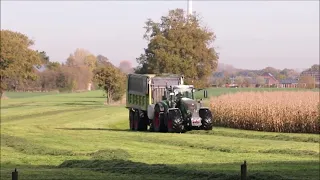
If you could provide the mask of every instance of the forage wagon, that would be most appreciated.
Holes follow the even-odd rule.
[[[209,108],[202,106],[202,99],[196,100],[194,94],[196,90],[193,85],[184,85],[184,77],[179,75],[167,74],[158,75],[152,74],[127,74],[127,81],[126,107],[129,111],[129,125],[131,130],[138,131],[169,132],[185,132],[193,129],[212,130],[212,122],[213,116]],[[207,91],[204,91],[204,98],[207,98]]]

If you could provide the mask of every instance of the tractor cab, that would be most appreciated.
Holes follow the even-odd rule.
[[[195,90],[193,86],[194,85],[173,85],[175,86],[170,86],[170,88],[167,88],[166,93],[166,95],[167,99],[174,100],[180,98],[187,98],[194,99],[194,94]]]

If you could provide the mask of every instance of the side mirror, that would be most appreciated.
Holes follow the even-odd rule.
[[[208,97],[207,92],[207,90],[204,90],[204,98],[207,98]]]

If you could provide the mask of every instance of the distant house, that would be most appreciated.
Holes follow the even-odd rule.
[[[238,88],[239,86],[239,85],[234,83],[228,84],[229,83],[225,84],[225,87],[230,88]]]
[[[261,75],[265,80],[265,85],[270,86],[268,87],[272,86],[276,86],[280,83],[279,82],[271,73],[264,72],[266,73],[264,73]]]
[[[293,79],[295,78],[288,78],[286,79],[280,80],[280,81],[277,87],[280,88],[298,88],[298,83],[299,85],[298,81],[299,82],[297,78]]]

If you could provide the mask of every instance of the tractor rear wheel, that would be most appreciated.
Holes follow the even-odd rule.
[[[212,130],[213,126],[213,117],[211,111],[208,109],[200,109],[199,111],[199,115],[202,119],[201,122],[202,124],[200,129],[205,130]]]
[[[165,131],[164,118],[162,111],[161,113],[160,110],[159,106],[155,106],[154,115],[154,117],[152,121],[153,131],[156,132],[163,132]]]
[[[166,116],[167,122],[167,126],[168,132],[176,132],[178,133],[186,131],[183,123],[183,119],[180,110],[176,109],[174,110],[170,110],[168,113],[167,118]]]

